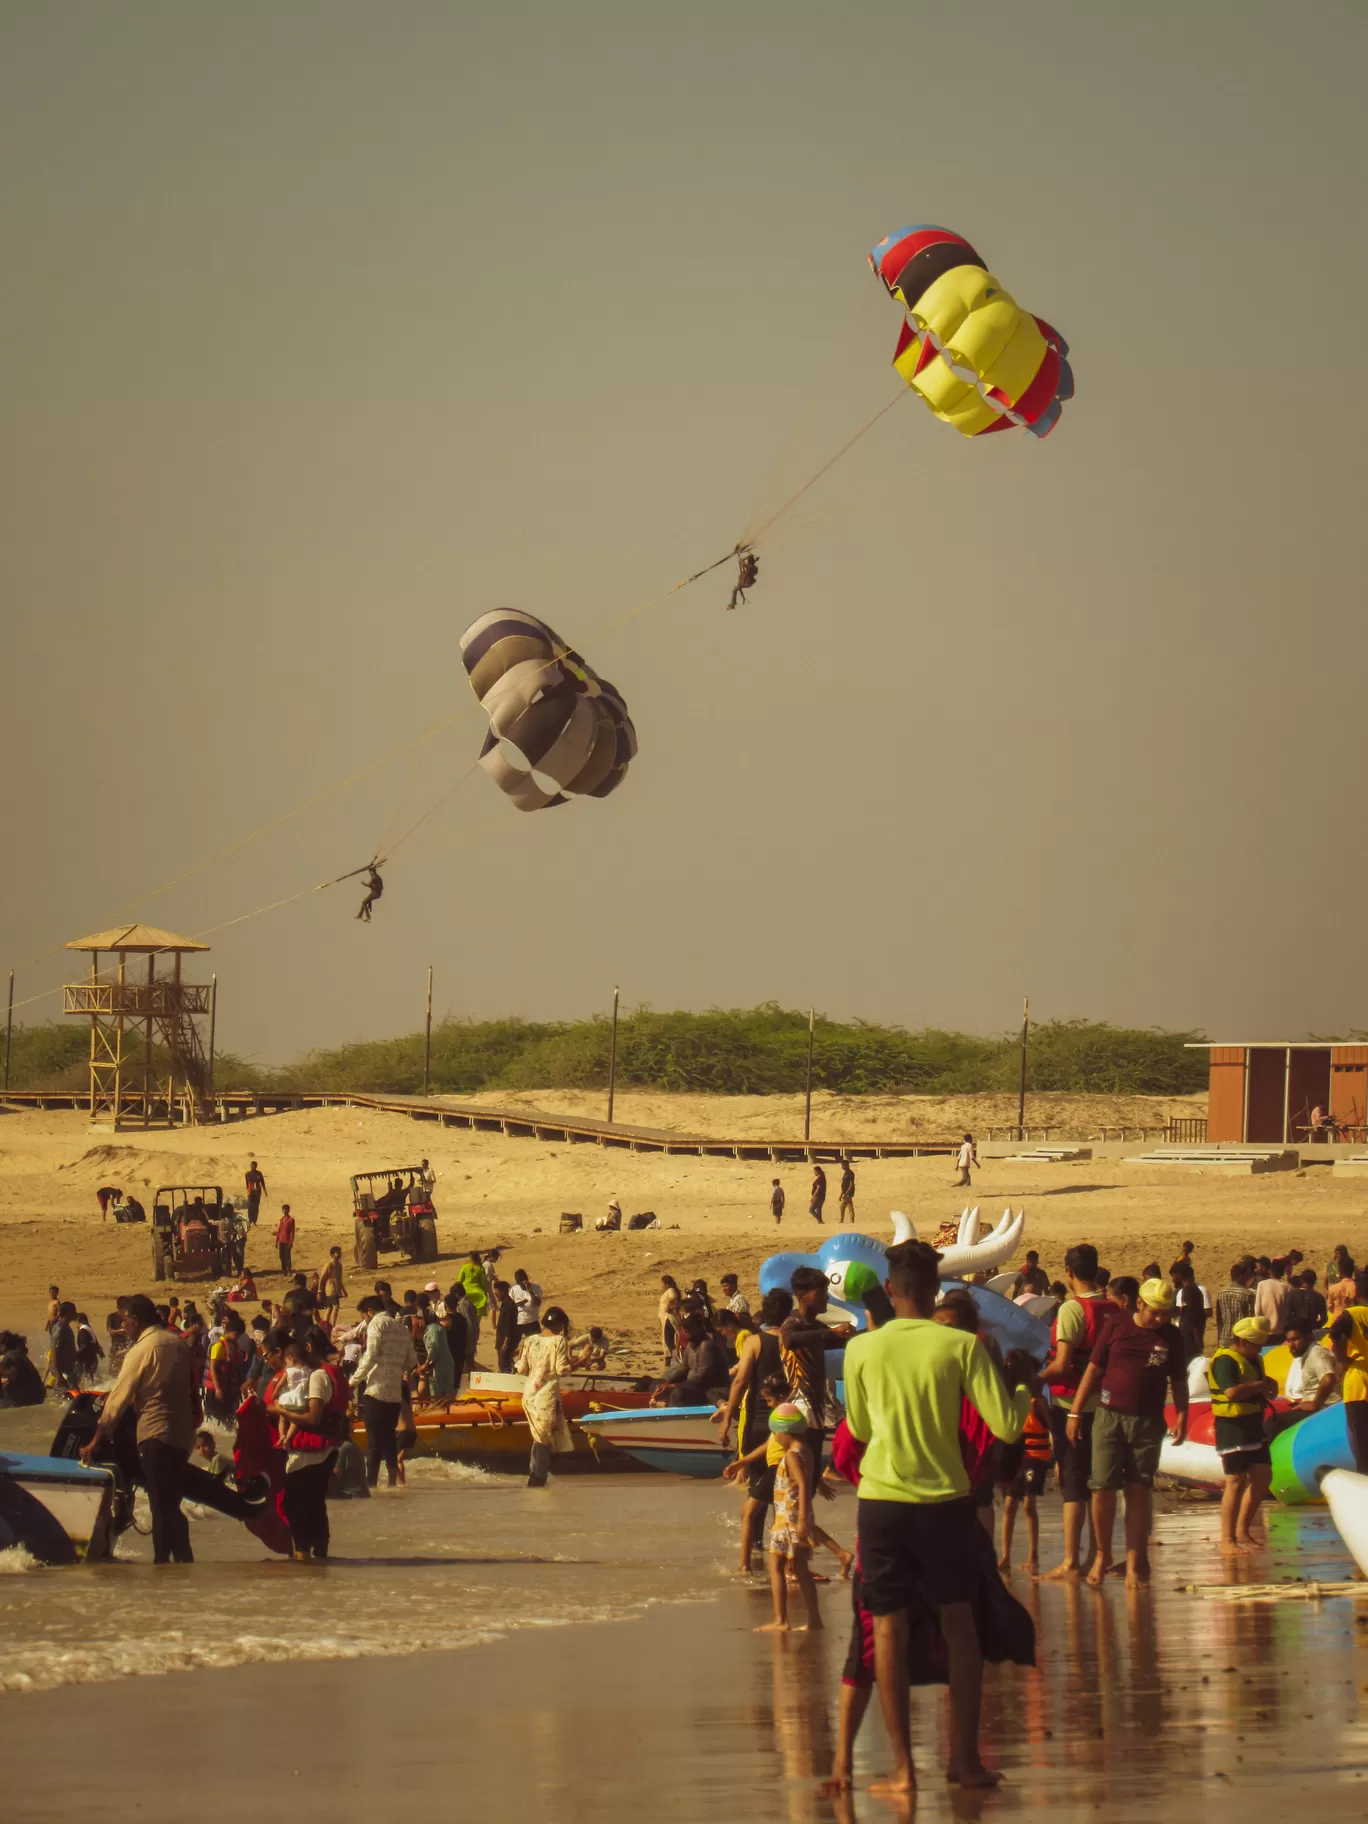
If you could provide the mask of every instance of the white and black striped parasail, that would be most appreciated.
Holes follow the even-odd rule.
[[[624,701],[612,685],[601,679],[544,621],[518,610],[503,607],[479,618],[461,638],[462,657],[473,688],[491,723],[479,763],[520,810],[532,811],[560,804],[575,796],[607,797],[620,783],[637,751],[636,735]]]

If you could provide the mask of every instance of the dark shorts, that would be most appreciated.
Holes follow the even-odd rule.
[[[1038,1497],[1046,1491],[1050,1467],[1048,1462],[1036,1459],[1024,1459],[1020,1474],[1009,1484],[1008,1493],[1014,1498]]]
[[[936,1607],[973,1600],[983,1579],[983,1536],[970,1496],[939,1503],[912,1503],[860,1498],[857,1509],[859,1548],[864,1604],[873,1615],[892,1614],[904,1608],[917,1594]]]
[[[1014,1443],[999,1445],[1000,1454],[996,1470],[996,1480],[1002,1484],[1011,1484],[1021,1475],[1025,1451],[1024,1441],[1019,1440]]]
[[[1102,1408],[1095,1415],[1092,1442],[1092,1466],[1089,1486],[1096,1492],[1117,1492],[1127,1484],[1151,1486],[1158,1471],[1160,1455],[1167,1430],[1165,1418],[1125,1414]]]
[[[1228,1477],[1240,1476],[1259,1466],[1272,1466],[1271,1451],[1268,1442],[1220,1452],[1223,1473]]]
[[[763,1461],[748,1466],[747,1475],[747,1487],[750,1498],[767,1505],[772,1503],[777,1466],[771,1466]]]
[[[1051,1429],[1059,1475],[1061,1497],[1064,1502],[1086,1502],[1089,1496],[1093,1429],[1095,1414],[1083,1414],[1080,1433],[1076,1443],[1068,1439],[1067,1426],[1070,1415],[1061,1405],[1053,1404],[1050,1410]]]

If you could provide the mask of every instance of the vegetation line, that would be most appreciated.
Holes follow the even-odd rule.
[[[618,1036],[617,1087],[722,1094],[790,1094],[804,1089],[808,1014],[769,1003],[751,1009],[661,1013],[643,1007],[621,1017]],[[814,1087],[850,1095],[1000,1093],[1017,1089],[1020,1034],[987,1037],[934,1028],[914,1030],[817,1017],[814,1053]],[[512,1019],[443,1021],[432,1030],[431,1088],[437,1094],[522,1089],[605,1089],[608,1081],[609,1023],[599,1018],[553,1024]],[[1085,1094],[1187,1095],[1206,1088],[1206,1054],[1183,1049],[1199,1033],[1117,1028],[1105,1022],[1074,1020],[1042,1023],[1032,1028],[1027,1089]],[[422,1093],[424,1034],[419,1031],[387,1039],[362,1040],[311,1052],[285,1068],[262,1068],[229,1053],[219,1054],[215,1075],[219,1089],[247,1088]],[[10,1081],[14,1089],[78,1088],[86,1079],[89,1031],[73,1019],[15,1027]]]

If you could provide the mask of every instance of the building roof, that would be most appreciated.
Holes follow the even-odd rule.
[[[165,952],[205,952],[211,947],[192,938],[181,936],[144,924],[129,924],[112,928],[103,932],[68,942],[65,947],[72,950],[90,952],[100,951],[152,953]]]
[[[1185,1049],[1269,1049],[1280,1050],[1303,1049],[1326,1050],[1344,1047],[1363,1047],[1368,1041],[1360,1037],[1268,1041],[1230,1040],[1220,1041],[1186,1042]]]

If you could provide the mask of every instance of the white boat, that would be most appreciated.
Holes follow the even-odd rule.
[[[1368,1477],[1350,1470],[1336,1468],[1329,1471],[1321,1478],[1320,1489],[1328,1503],[1335,1525],[1361,1573],[1368,1577]]]
[[[74,1460],[0,1452],[0,1549],[19,1546],[44,1563],[59,1564],[107,1556],[111,1546],[110,1521],[114,1491],[114,1476],[108,1468],[88,1468]]]

